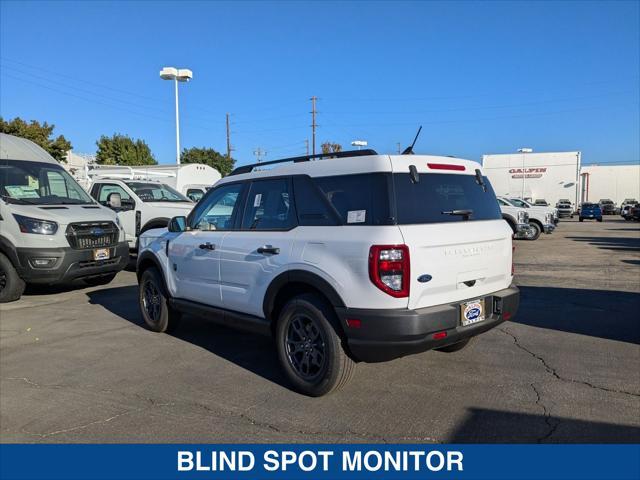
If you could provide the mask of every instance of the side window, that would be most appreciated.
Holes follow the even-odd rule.
[[[130,200],[130,196],[121,186],[114,184],[102,184],[99,195],[98,202],[106,204],[109,194],[114,193],[119,193],[122,200]]]
[[[243,184],[232,184],[221,186],[215,189],[201,202],[194,208],[189,223],[192,229],[208,231],[215,230],[228,230],[233,228],[233,223],[234,217],[239,207],[239,201],[243,187]]]
[[[509,206],[505,201],[501,199],[497,199],[499,204],[499,205],[504,206]]]
[[[327,206],[321,194],[308,176],[293,176],[293,187],[299,226],[334,226],[338,224],[334,216]]]
[[[74,196],[69,195],[69,193],[73,194],[76,192],[68,192],[67,189],[65,180],[60,173],[50,170],[46,172],[49,195],[54,195],[59,197],[68,198],[78,198],[77,194]]]
[[[296,225],[295,212],[293,206],[293,199],[290,192],[288,179],[273,179],[273,180],[252,181],[247,199],[242,224],[242,230],[286,230],[292,228]]]

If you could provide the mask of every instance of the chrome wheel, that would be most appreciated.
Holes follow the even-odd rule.
[[[156,286],[153,281],[148,280],[144,283],[143,290],[143,307],[150,321],[158,323],[160,319],[161,309],[161,298],[159,289]]]
[[[311,381],[318,377],[323,375],[326,367],[326,340],[322,331],[313,319],[306,315],[302,314],[297,314],[292,317],[287,325],[286,344],[286,348],[287,358],[290,364],[299,376],[304,380]]]

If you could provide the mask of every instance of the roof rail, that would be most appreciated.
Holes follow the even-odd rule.
[[[364,150],[356,150],[327,153],[323,153],[312,155],[308,155],[281,159],[240,166],[233,170],[229,175],[230,176],[246,173],[250,173],[255,167],[289,162],[298,163],[313,160],[311,159],[330,158],[336,158],[349,157],[362,156],[377,155],[377,152],[371,149],[366,149]]]

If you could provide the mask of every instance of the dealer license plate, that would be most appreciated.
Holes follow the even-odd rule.
[[[110,249],[108,248],[100,248],[98,249],[94,249],[93,252],[93,257],[94,261],[106,260],[110,258]]]
[[[484,299],[475,299],[461,304],[461,322],[462,326],[465,326],[480,322],[485,320],[485,303]]]

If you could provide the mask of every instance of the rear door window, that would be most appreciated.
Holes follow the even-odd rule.
[[[252,182],[247,197],[242,224],[242,230],[287,230],[296,226],[296,216],[293,205],[289,179],[280,179],[264,180]]]
[[[483,177],[486,191],[478,183],[475,176],[471,175],[449,174],[420,174],[418,183],[413,183],[408,173],[394,173],[393,180],[396,202],[396,212],[398,224],[417,224],[451,222],[485,220],[501,219],[501,213],[492,186],[487,178]],[[451,214],[457,211],[471,210],[471,214],[468,218],[463,215]]]
[[[351,225],[387,225],[395,223],[390,213],[389,192],[389,174],[381,173],[369,173],[367,174],[359,174],[323,177],[316,177],[312,179],[334,208],[344,224]]]

